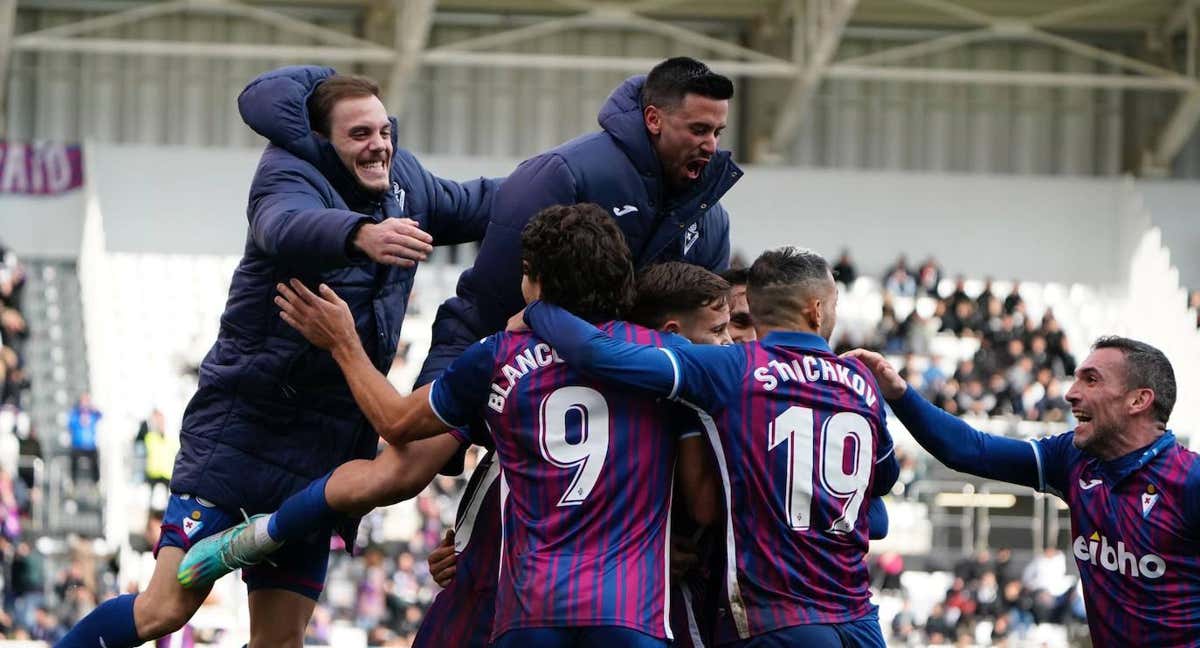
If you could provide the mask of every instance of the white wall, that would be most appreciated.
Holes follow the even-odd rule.
[[[805,245],[831,256],[847,245],[865,272],[878,273],[902,251],[913,261],[933,252],[949,272],[1046,281],[1104,283],[1117,281],[1118,265],[1104,262],[1118,251],[1118,179],[1052,178],[846,171],[753,167],[723,201],[732,213],[734,246],[750,257],[764,249],[785,244]],[[92,167],[110,251],[238,255],[244,245],[246,196],[259,151],[97,145],[90,148]],[[517,160],[424,156],[423,161],[434,173],[457,179],[507,174]],[[1200,185],[1183,184],[1195,192],[1200,193]]]
[[[1102,261],[1116,251],[1118,179],[1052,178],[752,168],[723,202],[734,214],[734,245],[751,257],[760,250],[786,244],[804,245],[830,256],[847,246],[863,272],[878,274],[903,251],[913,264],[932,253],[949,273],[1045,281],[1103,283],[1118,280],[1116,266]]]
[[[9,194],[0,195],[0,241],[9,246],[19,255],[64,259],[73,259],[79,255],[84,211],[84,191],[79,190],[59,196],[21,196]]]
[[[1165,181],[1161,182],[1138,182],[1138,189],[1144,198],[1152,220],[1163,232],[1163,242],[1171,252],[1171,263],[1179,269],[1181,285],[1193,290],[1200,290],[1200,183]]]

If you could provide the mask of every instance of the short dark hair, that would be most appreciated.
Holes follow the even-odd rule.
[[[824,257],[813,251],[789,246],[762,253],[750,267],[747,286],[747,297],[754,322],[766,326],[786,325],[794,321],[796,316],[814,290],[825,287],[827,282],[832,282],[830,265]]]
[[[704,63],[689,57],[672,57],[658,64],[650,71],[643,85],[641,93],[641,103],[643,110],[650,105],[666,110],[678,107],[683,101],[686,94],[695,94],[713,99],[722,100],[730,99],[735,92],[731,79],[713,72]]]
[[[1112,348],[1122,351],[1126,361],[1126,389],[1149,389],[1154,393],[1153,414],[1156,419],[1165,425],[1168,421],[1176,400],[1177,392],[1175,376],[1172,365],[1163,352],[1147,343],[1119,336],[1104,336],[1097,339],[1092,346],[1093,350]]]
[[[732,286],[745,285],[748,283],[749,273],[749,268],[741,267],[731,267],[719,275]]]
[[[650,266],[642,271],[637,278],[635,302],[628,315],[629,321],[648,328],[660,328],[672,315],[679,316],[687,314],[701,307],[720,304],[728,300],[730,285],[718,275],[700,266],[682,262],[668,262]]]
[[[377,82],[365,76],[335,74],[322,81],[308,98],[307,107],[309,113],[310,127],[315,131],[327,137],[330,133],[330,115],[335,105],[343,99],[373,96],[380,98],[380,88]]]
[[[590,321],[597,322],[618,319],[629,310],[634,294],[634,272],[632,257],[622,232],[610,215],[596,204],[584,203],[570,206],[551,206],[540,211],[526,224],[521,235],[521,258],[526,267],[525,273],[541,283],[541,298]]]

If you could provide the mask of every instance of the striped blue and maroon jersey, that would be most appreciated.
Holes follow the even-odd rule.
[[[717,636],[716,643],[755,636],[794,625],[842,623],[862,618],[872,611],[865,558],[868,547],[868,507],[877,463],[894,459],[881,397],[870,372],[856,360],[838,358],[819,335],[774,332],[757,342],[727,349],[722,358],[699,348],[669,350],[677,361],[678,396],[708,413],[706,425],[717,456],[729,512],[725,537],[728,562],[723,586],[736,636]]]
[[[1074,431],[1032,442],[1035,449],[1041,489],[1061,496],[1070,508],[1072,523],[1072,551],[1079,569],[1092,641],[1095,646],[1200,646],[1200,456],[1180,445],[1169,431],[1145,449],[1105,463],[1073,446]]]
[[[468,648],[483,648],[489,645],[495,610],[495,601],[500,552],[499,467],[494,451],[489,451],[475,468],[461,499],[455,525],[456,572],[450,584],[438,594],[427,611],[413,643],[413,648],[438,648],[449,646]]]
[[[496,334],[467,349],[434,385],[429,402],[438,416],[452,428],[482,415],[493,440],[501,467],[500,488],[503,539],[493,638],[522,627],[615,626],[630,628],[660,638],[670,638],[667,592],[669,521],[678,426],[665,422],[663,404],[647,393],[587,378],[564,363],[549,345],[528,332]],[[643,344],[679,344],[687,341],[624,323],[607,323],[602,329],[620,339]],[[463,441],[468,433],[455,431]]]
[[[556,346],[565,358],[589,374],[671,396],[700,410],[723,482],[728,515],[724,536],[728,560],[723,582],[736,637],[717,637],[717,641],[743,639],[795,625],[854,621],[872,612],[865,556],[868,548],[868,499],[876,488],[890,487],[897,468],[882,399],[872,374],[858,360],[838,358],[819,335],[795,332],[774,332],[755,343],[723,347],[696,345],[651,349],[616,340],[561,309],[537,301],[526,309],[525,318],[533,330]],[[876,470],[881,466],[886,474],[876,484]]]

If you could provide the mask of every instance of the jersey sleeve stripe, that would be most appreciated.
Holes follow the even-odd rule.
[[[437,379],[431,385],[427,399],[431,410],[440,421],[448,427],[453,428],[458,428],[462,426],[449,422],[446,417],[439,412],[436,406],[433,396],[436,389]]]
[[[894,444],[889,447],[887,452],[880,456],[875,462],[876,466],[877,465],[885,460],[893,454],[895,449]]]
[[[668,396],[668,398],[672,399],[676,398],[679,390],[681,373],[678,360],[672,352],[665,348],[660,347],[659,350],[663,352],[669,359],[672,365],[673,377],[673,382],[671,391]]]
[[[1046,492],[1045,475],[1040,450],[1037,443],[1036,443],[1031,439],[1027,439],[1028,442],[1032,448],[1034,454],[1038,475],[1038,485],[1037,490],[1040,492]]]

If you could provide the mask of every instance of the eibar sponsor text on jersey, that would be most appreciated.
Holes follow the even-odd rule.
[[[1115,547],[1109,544],[1107,538],[1095,532],[1088,537],[1077,536],[1073,544],[1073,555],[1081,562],[1086,562],[1120,574],[1155,579],[1162,577],[1166,570],[1166,563],[1159,555],[1151,554],[1139,557],[1126,550],[1124,542],[1118,541]]]
[[[564,362],[554,349],[544,343],[538,343],[521,351],[511,361],[500,368],[500,373],[503,378],[503,386],[500,381],[491,383],[491,392],[488,396],[488,406],[499,414],[503,412],[507,397],[520,379],[537,369]]]
[[[847,366],[824,358],[802,355],[800,359],[787,362],[772,360],[755,368],[752,375],[765,391],[774,391],[780,383],[795,382],[805,383],[812,382],[822,382],[841,383],[863,398],[868,406],[874,406],[877,401],[877,396],[870,384],[860,375]]]

